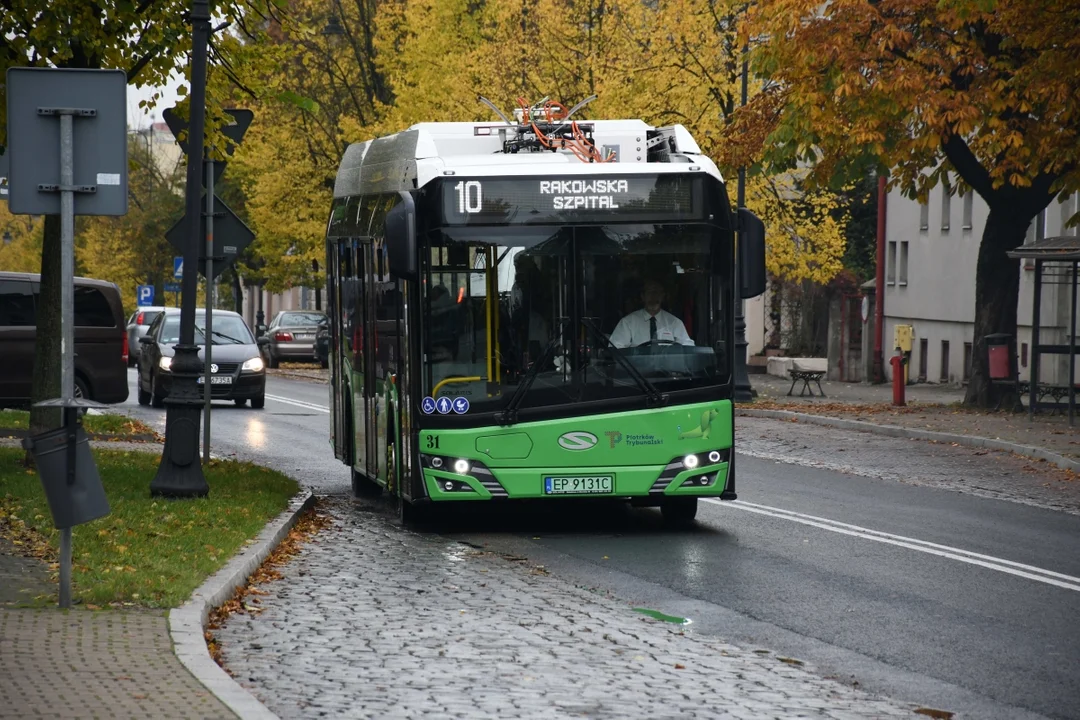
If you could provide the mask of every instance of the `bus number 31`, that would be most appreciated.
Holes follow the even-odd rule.
[[[459,213],[477,213],[481,212],[482,202],[482,190],[480,181],[460,181],[454,187],[457,194]]]

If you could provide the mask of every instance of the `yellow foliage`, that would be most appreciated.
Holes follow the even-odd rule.
[[[362,15],[375,4],[337,5],[346,34],[338,46],[310,30],[324,24],[327,10],[323,0],[294,0],[294,25],[283,25],[269,34],[292,55],[256,83],[263,92],[255,123],[235,158],[248,199],[247,214],[258,237],[256,248],[269,289],[281,289],[306,278],[312,259],[320,259],[333,176],[346,145],[398,131],[416,122],[490,120],[493,114],[476,97],[483,94],[509,114],[520,95],[534,102],[547,95],[570,106],[594,93],[600,97],[579,113],[578,118],[639,117],[656,125],[685,124],[706,153],[723,168],[733,198],[736,167],[754,162],[745,147],[765,139],[758,126],[741,127],[746,141],[734,144],[727,133],[738,116],[742,47],[737,32],[746,5],[729,0],[658,0],[655,4],[616,0],[537,0],[524,6],[516,0],[399,0],[379,3],[372,19]],[[765,219],[769,230],[769,270],[788,279],[828,282],[840,268],[845,218],[828,192],[804,195],[800,188],[806,173],[782,173],[774,178],[750,177],[747,203]],[[316,104],[280,101],[285,90]],[[862,78],[851,76],[846,83],[857,92]],[[751,80],[750,95],[761,95],[761,84]]]

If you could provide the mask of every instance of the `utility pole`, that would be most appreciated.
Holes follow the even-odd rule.
[[[204,133],[207,51],[210,28],[210,14],[207,0],[192,0],[193,45],[191,67],[191,88],[188,144],[192,150],[188,155],[186,186],[186,214],[192,220],[183,254],[185,271],[182,278],[182,294],[180,336],[171,368],[172,382],[167,402],[165,446],[158,471],[150,486],[152,496],[177,497],[202,497],[208,495],[209,489],[199,459],[199,441],[201,400],[197,380],[202,368],[194,340],[196,307],[199,273],[195,270],[198,266],[201,228],[200,217],[201,179]]]

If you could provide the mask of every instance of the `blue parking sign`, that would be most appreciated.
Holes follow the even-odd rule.
[[[137,305],[141,307],[146,306],[150,306],[154,304],[155,288],[153,285],[139,285],[137,288]]]

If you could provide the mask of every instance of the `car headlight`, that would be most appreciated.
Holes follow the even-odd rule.
[[[259,356],[248,360],[243,363],[242,368],[243,371],[248,371],[259,372],[264,370],[264,362]]]
[[[159,360],[159,368],[164,371],[170,371],[173,357],[162,356]]]

